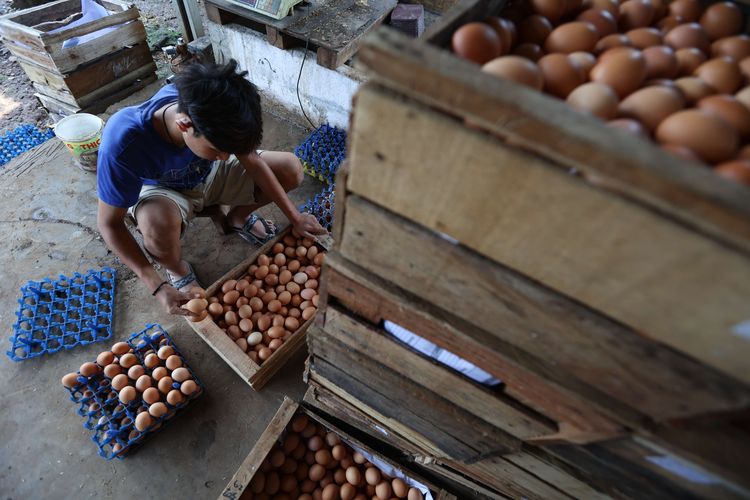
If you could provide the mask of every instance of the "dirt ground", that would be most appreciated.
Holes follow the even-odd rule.
[[[35,124],[41,127],[52,124],[45,110],[34,96],[34,88],[22,68],[6,48],[0,44],[0,136],[23,124]],[[158,76],[164,77],[168,70],[168,60],[161,50],[161,47],[174,44],[180,35],[179,25],[173,3],[167,0],[131,0],[139,10],[148,35],[148,41],[158,68]],[[0,0],[0,15],[11,13],[26,5],[18,0]]]

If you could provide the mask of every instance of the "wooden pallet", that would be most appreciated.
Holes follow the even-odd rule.
[[[428,487],[435,500],[455,500],[456,497],[425,479],[413,473],[400,464],[376,452],[368,446],[309,409],[289,399],[285,398],[276,414],[266,428],[261,436],[220,495],[218,500],[227,499],[239,499],[247,489],[249,484],[274,445],[283,435],[287,426],[295,415],[302,414],[322,425],[339,436],[343,441],[376,457],[383,462],[398,470],[402,470],[407,476],[416,480]]]
[[[247,383],[255,390],[260,390],[281,367],[285,365],[304,344],[308,328],[314,320],[314,316],[300,325],[296,332],[261,365],[253,361],[213,320],[210,315],[200,322],[192,322],[186,319],[194,331]],[[206,289],[206,296],[210,297],[216,294],[227,280],[239,278],[247,273],[247,269],[260,255],[269,253],[272,247],[291,231],[291,227],[280,232],[277,236],[262,246]]]
[[[82,110],[95,113],[103,111],[108,106],[154,81],[156,68],[146,41],[146,33],[135,5],[116,0],[102,1],[103,6],[112,13],[107,17],[56,33],[49,32],[80,17],[80,0],[58,0],[48,4],[8,14],[0,18],[0,33],[7,48],[16,57],[31,80],[42,104],[52,112],[68,114]],[[107,27],[117,27],[108,33],[85,43],[63,49],[63,43],[70,38],[85,35]]]
[[[286,49],[296,46],[309,46],[317,50],[317,63],[327,68],[334,69],[343,64],[356,53],[365,35],[380,24],[395,6],[397,0],[313,0],[294,7],[294,14],[278,20],[261,15],[225,0],[207,0],[205,4],[208,18],[215,23],[222,24],[245,21],[246,25],[265,33],[270,44],[279,48]]]

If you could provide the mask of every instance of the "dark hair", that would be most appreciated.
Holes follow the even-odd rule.
[[[195,134],[205,136],[220,152],[233,153],[246,153],[259,148],[262,138],[262,117],[259,93],[254,85],[245,78],[247,71],[238,71],[238,62],[232,59],[225,65],[209,64],[192,64],[183,69],[175,78],[175,85],[178,91],[178,111],[187,114],[192,120]]]

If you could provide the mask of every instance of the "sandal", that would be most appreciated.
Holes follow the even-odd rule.
[[[197,278],[193,268],[189,262],[184,261],[188,269],[188,274],[180,278],[175,277],[171,272],[167,271],[168,278],[173,287],[184,293],[189,291],[193,286],[197,286],[203,288]]]
[[[231,230],[236,233],[247,242],[259,245],[263,245],[272,239],[276,234],[276,230],[271,221],[258,216],[256,214],[251,214],[242,227],[232,227]],[[260,221],[266,232],[265,236],[259,236],[252,232],[253,226],[259,221]]]

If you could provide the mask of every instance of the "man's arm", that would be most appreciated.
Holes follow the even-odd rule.
[[[111,206],[99,199],[97,222],[98,228],[106,244],[120,259],[126,265],[138,276],[150,292],[156,289],[163,280],[146,258],[136,241],[126,227],[124,219],[128,209]],[[175,289],[170,285],[163,285],[155,296],[168,313],[182,315],[191,315],[188,311],[179,307],[188,300],[188,296]]]
[[[265,161],[257,153],[253,152],[245,155],[237,155],[238,160],[253,178],[258,187],[273,201],[290,221],[297,232],[304,237],[315,239],[315,235],[326,234],[325,229],[321,227],[317,220],[312,214],[300,213],[291,201],[271,169]]]

